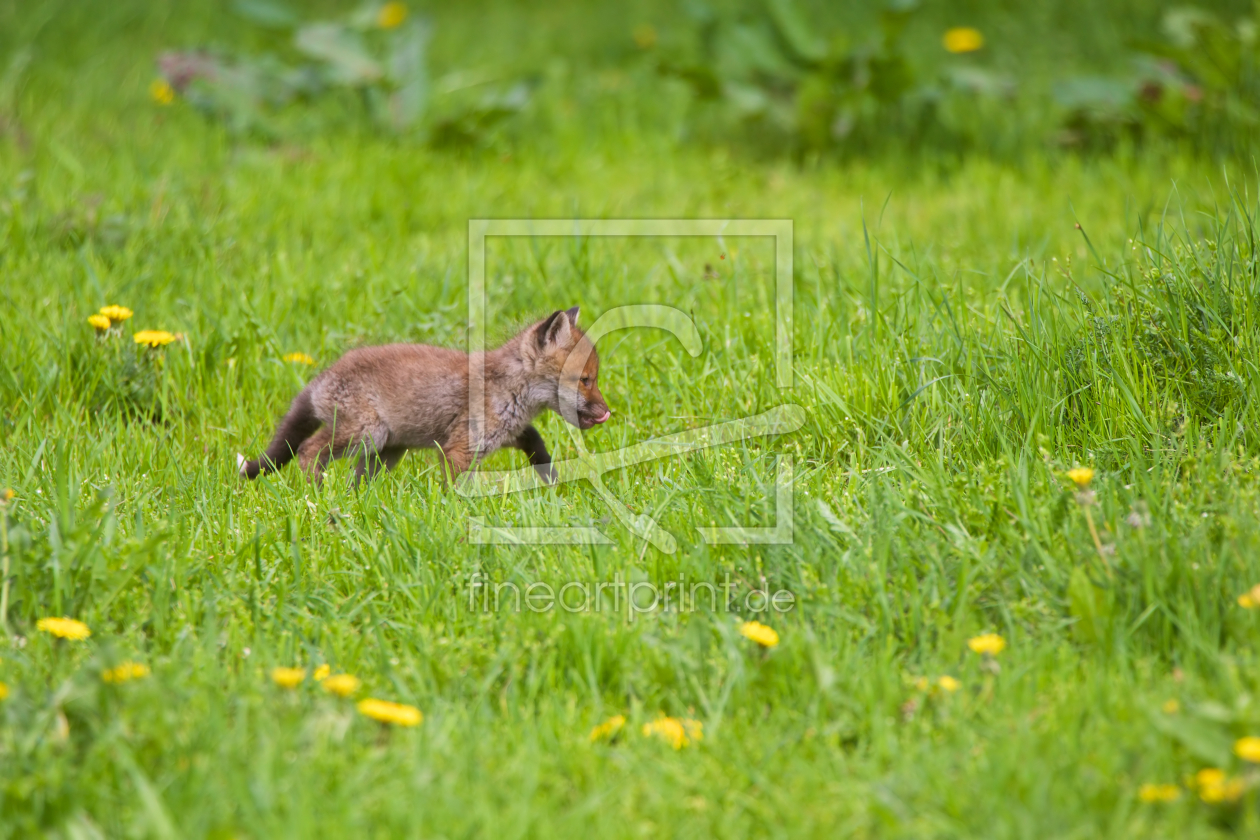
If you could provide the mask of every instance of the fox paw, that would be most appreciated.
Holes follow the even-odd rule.
[[[548,485],[554,485],[558,480],[558,472],[551,463],[534,465],[535,471],[544,482]]]

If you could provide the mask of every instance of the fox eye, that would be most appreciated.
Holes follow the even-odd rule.
[[[585,387],[589,387],[591,381],[589,377],[582,377],[580,380],[580,384]]]

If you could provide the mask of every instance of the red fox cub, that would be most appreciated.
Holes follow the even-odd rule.
[[[295,398],[263,455],[251,462],[237,455],[240,475],[249,479],[280,468],[296,455],[302,469],[317,481],[330,459],[357,454],[356,481],[395,466],[408,449],[437,447],[443,455],[450,480],[471,467],[472,463],[507,445],[522,450],[545,481],[555,480],[550,455],[532,420],[546,408],[558,412],[570,423],[584,430],[606,422],[612,415],[598,387],[598,357],[592,344],[577,326],[578,306],[533,324],[495,350],[479,354],[484,362],[484,419],[470,432],[469,355],[456,350],[416,344],[396,344],[351,350],[317,376]],[[565,361],[575,352],[579,357],[565,369]]]

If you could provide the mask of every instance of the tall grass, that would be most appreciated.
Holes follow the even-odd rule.
[[[1254,792],[1237,804],[1139,802],[1143,782],[1179,783],[1205,766],[1252,778],[1230,747],[1256,732],[1256,615],[1235,600],[1258,581],[1256,204],[1253,174],[1172,155],[1085,160],[1045,155],[1018,167],[973,160],[933,170],[895,161],[797,166],[676,142],[659,100],[627,118],[615,97],[507,151],[450,156],[365,134],[333,132],[278,146],[235,143],[194,114],[144,101],[148,69],[69,10],[47,23],[69,39],[34,68],[18,109],[29,146],[12,134],[1,145],[0,485],[17,493],[0,511],[9,574],[0,673],[0,836],[256,837],[497,835],[1218,836],[1255,832]],[[662,332],[617,332],[601,345],[601,383],[616,420],[585,438],[600,451],[794,402],[808,412],[801,432],[637,465],[604,478],[633,513],[655,516],[680,544],[666,555],[627,535],[587,486],[575,485],[481,500],[446,492],[432,454],[412,453],[397,470],[356,491],[342,463],[316,488],[292,469],[250,485],[236,480],[234,453],[259,451],[290,398],[315,371],[282,359],[301,350],[324,366],[353,345],[389,341],[464,343],[467,219],[482,217],[785,217],[795,219],[795,387],[773,387],[772,245],[760,240],[504,240],[487,250],[492,334],[575,303],[587,319],[621,303],[666,302],[692,314],[705,346],[697,359]],[[734,607],[640,614],[470,608],[473,578],[494,583],[732,581]],[[412,703],[426,714],[418,729],[385,729],[309,679],[292,692],[271,683],[271,667],[327,665],[362,678],[364,695]],[[707,546],[696,526],[775,524],[773,472],[780,454],[796,461],[792,545]],[[470,542],[469,516],[494,524],[596,526],[614,541],[598,546],[485,546]],[[185,17],[123,6],[105,21],[135,21],[134,45],[223,25],[198,6]],[[704,739],[678,752],[640,733],[659,713],[702,720]],[[106,302],[135,309],[120,337],[99,339],[84,319]],[[34,626],[48,615],[73,615],[93,628],[87,642],[57,641]],[[798,606],[789,613],[747,610],[748,592],[791,590]],[[131,330],[165,328],[186,338],[157,352],[131,346]],[[751,617],[775,626],[782,644],[764,652],[737,631]],[[1003,634],[1009,647],[994,660],[969,652],[966,640],[984,631]],[[129,658],[150,665],[150,677],[113,685],[101,673]],[[590,727],[616,713],[630,720],[617,742],[591,743]],[[99,68],[116,70],[117,91],[91,102],[68,79],[100,93]],[[573,454],[560,418],[539,425],[559,455]],[[1085,497],[1064,476],[1078,464],[1097,470]],[[503,452],[488,467],[524,466],[519,453]]]

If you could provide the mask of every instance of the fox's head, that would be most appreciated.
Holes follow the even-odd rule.
[[[582,429],[589,429],[608,420],[611,412],[598,386],[599,359],[594,347],[577,325],[579,306],[557,312],[530,328],[526,336],[526,344],[530,346],[526,358],[532,361],[535,374],[549,385],[555,385],[555,402],[548,401],[550,407],[559,413],[570,423]]]

